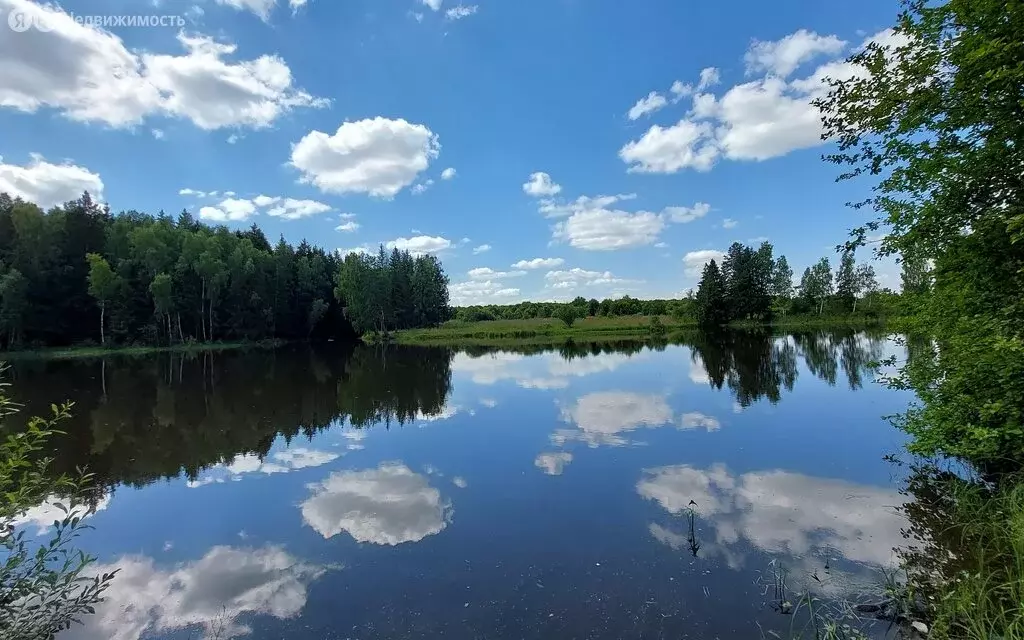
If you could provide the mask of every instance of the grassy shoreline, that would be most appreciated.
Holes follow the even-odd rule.
[[[693,319],[680,319],[669,316],[657,316],[665,330],[661,334],[651,330],[651,321],[654,316],[621,316],[617,317],[589,317],[578,321],[569,328],[556,318],[540,318],[520,320],[502,320],[467,322],[453,321],[436,328],[404,330],[393,333],[393,340],[399,344],[446,344],[487,345],[545,343],[573,338],[611,340],[626,339],[663,338],[675,332],[700,329]],[[888,324],[886,320],[860,315],[845,316],[795,316],[778,318],[768,323],[746,321],[729,325],[736,328],[774,328],[783,329],[880,326]]]
[[[193,343],[165,346],[115,346],[111,347],[91,346],[78,346],[47,348],[6,352],[0,351],[0,361],[8,361],[34,359],[48,359],[52,360],[117,356],[141,356],[162,353],[191,353],[225,351],[230,350],[275,348],[287,343],[282,340],[267,340],[254,342],[247,341],[216,343]]]

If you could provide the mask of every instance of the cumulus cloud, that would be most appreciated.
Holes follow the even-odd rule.
[[[722,260],[725,256],[725,252],[717,250],[701,250],[697,251],[688,252],[683,259],[685,273],[688,278],[699,278],[705,265],[714,259],[720,265]]]
[[[545,275],[545,282],[550,288],[571,289],[580,286],[593,286],[628,283],[629,280],[616,277],[609,271],[600,272],[578,268],[566,270],[558,270],[548,271]]]
[[[201,219],[217,222],[231,222],[244,221],[257,214],[262,209],[267,215],[288,220],[293,220],[329,212],[333,208],[326,204],[315,200],[267,196],[262,194],[250,199],[227,197],[218,204],[201,207],[199,213]],[[198,197],[215,196],[218,192],[206,193],[189,189],[184,189],[178,192],[184,195],[194,195]],[[234,197],[234,192],[228,191],[223,193]]]
[[[337,254],[343,258],[349,254],[366,255],[370,254],[374,252],[371,248],[365,245],[349,248],[340,248],[336,249]]]
[[[457,173],[455,168],[450,167],[443,170],[441,174],[441,180],[450,180],[456,177]]]
[[[520,296],[520,289],[506,286],[498,280],[472,280],[450,285],[449,290],[452,306],[463,306],[479,304],[505,304]]]
[[[528,181],[522,185],[524,192],[531,196],[538,197],[553,196],[561,192],[562,188],[559,184],[553,182],[550,175],[544,172],[536,172],[531,174]]]
[[[459,20],[474,15],[478,10],[478,5],[459,5],[457,6],[446,10],[445,15],[448,20]]]
[[[690,412],[682,415],[680,421],[681,428],[686,429],[697,429],[702,428],[710,432],[720,430],[721,424],[717,418],[697,412]]]
[[[264,459],[255,454],[243,454],[235,456],[230,463],[220,464],[210,467],[197,479],[188,483],[189,488],[195,488],[211,484],[239,480],[245,475],[258,473],[268,475],[290,472],[306,468],[322,466],[340,458],[338,453],[301,447],[297,447],[272,453]]]
[[[52,526],[55,521],[62,521],[69,514],[56,505],[61,504],[66,510],[69,506],[67,499],[59,496],[50,495],[42,503],[25,511],[14,518],[9,524],[16,529],[28,525],[34,526],[38,535],[46,533]],[[107,508],[111,499],[108,495],[104,495],[93,508],[83,506],[75,509],[73,514],[83,519]]]
[[[537,456],[534,462],[535,466],[542,470],[548,475],[561,475],[565,466],[569,464],[573,459],[572,454],[567,452],[555,452],[553,453],[542,453]]]
[[[513,264],[512,267],[518,269],[528,269],[530,270],[544,268],[551,268],[561,266],[565,261],[561,258],[536,258],[528,260],[521,260]]]
[[[643,354],[632,355],[615,353],[601,354],[567,360],[557,353],[547,353],[527,358],[518,353],[498,352],[475,357],[462,353],[456,354],[451,365],[453,371],[468,376],[475,385],[491,385],[501,381],[512,381],[522,388],[540,388],[544,385],[560,388],[567,386],[570,378],[587,376],[615,370],[623,364],[642,358]]]
[[[5,163],[0,155],[0,191],[36,204],[42,208],[47,209],[81,197],[84,191],[88,191],[96,201],[102,201],[104,185],[99,175],[68,161],[58,164],[47,162],[40,154],[31,154],[29,165],[23,166]],[[0,78],[3,72],[0,68]]]
[[[420,0],[421,3],[429,8],[433,11],[439,11],[442,5],[443,0]]]
[[[676,515],[686,512],[693,500],[700,518],[714,527],[714,542],[707,545],[708,550],[732,551],[727,557],[737,558],[748,545],[774,555],[782,554],[806,560],[839,556],[846,561],[878,567],[888,565],[893,560],[892,548],[905,545],[901,530],[907,522],[897,509],[907,500],[894,490],[856,484],[841,480],[811,477],[783,470],[757,471],[735,476],[720,464],[703,470],[686,464],[646,469],[636,487],[638,494],[661,505],[667,512]]]
[[[269,20],[271,11],[275,5],[277,0],[216,0],[218,4],[229,6],[238,10],[246,10],[252,12],[265,22]]]
[[[468,277],[474,280],[494,280],[513,277],[517,277],[526,275],[526,271],[516,271],[506,272],[496,271],[487,267],[480,267],[472,269],[467,273]]]
[[[699,92],[716,85],[720,83],[720,74],[718,69],[714,67],[709,67],[702,69],[699,75],[699,82],[695,91]]]
[[[572,247],[585,250],[604,251],[633,248],[655,243],[665,225],[663,219],[656,214],[649,212],[630,213],[618,210],[600,209],[594,209],[575,213],[566,220],[555,225],[552,236],[556,239],[566,241]]]
[[[673,413],[664,396],[617,391],[590,393],[580,398],[572,406],[561,409],[561,420],[574,425],[580,430],[575,433],[565,430],[557,431],[552,439],[556,445],[571,440],[580,440],[592,446],[604,445],[621,446],[629,443],[622,434],[644,427],[659,427],[673,422]]]
[[[487,244],[483,244],[476,247],[472,250],[473,255],[477,255],[488,252],[492,249],[491,245]]]
[[[264,128],[298,107],[324,107],[329,103],[294,86],[290,68],[279,56],[265,55],[252,60],[230,61],[237,48],[234,44],[217,42],[207,36],[179,34],[177,39],[185,54],[161,54],[129,50],[116,34],[76,22],[73,17],[54,5],[40,5],[28,0],[0,0],[0,13],[22,12],[47,24],[48,30],[31,29],[15,37],[0,38],[0,106],[30,113],[48,107],[72,120],[101,123],[113,127],[129,127],[141,124],[149,116],[181,117],[206,130],[234,127]]]
[[[114,563],[89,567],[96,574],[119,570],[93,615],[83,617],[84,625],[74,625],[60,637],[72,640],[128,640],[166,634],[194,626],[203,627],[205,637],[235,638],[251,633],[251,628],[237,619],[257,615],[268,615],[280,619],[290,619],[300,614],[306,603],[308,585],[326,572],[328,568],[301,562],[279,547],[271,546],[256,549],[215,546],[201,560],[161,569],[151,557],[127,556]]]
[[[357,541],[390,546],[417,541],[440,532],[451,522],[453,511],[451,503],[442,497],[439,490],[430,486],[426,476],[416,473],[402,463],[383,463],[376,469],[336,472],[320,483],[309,485],[313,494],[300,505],[304,521],[326,539],[345,532]]]
[[[452,247],[452,243],[448,239],[438,236],[431,236],[421,235],[408,238],[400,237],[386,243],[388,249],[398,249],[401,251],[408,251],[415,255],[421,255],[441,252]]]
[[[712,209],[708,203],[698,202],[691,207],[667,207],[664,212],[672,222],[679,223],[687,223],[702,218]]]
[[[432,179],[428,179],[420,183],[416,184],[412,187],[411,192],[415,195],[420,195],[424,193],[434,185],[434,181]]]
[[[754,41],[744,57],[748,74],[767,72],[783,77],[790,75],[802,64],[819,55],[836,56],[845,49],[847,43],[834,35],[822,36],[803,28],[777,41]]]
[[[357,231],[360,227],[360,224],[354,221],[350,220],[335,227],[335,230],[341,232],[349,233]]]
[[[301,180],[329,193],[363,193],[382,198],[392,198],[400,191],[414,182],[418,175],[427,169],[440,152],[439,137],[424,125],[410,123],[403,119],[393,120],[381,117],[343,123],[332,136],[317,130],[309,133],[292,147],[291,164],[301,172]]]
[[[835,56],[845,51],[846,43],[835,36],[821,36],[803,29],[774,42],[753,42],[745,56],[748,73],[763,73],[762,77],[732,87],[719,96],[702,91],[716,83],[718,72],[702,74],[702,81],[693,95],[693,108],[689,114],[670,127],[651,126],[643,136],[624,145],[618,153],[631,172],[656,173],[673,173],[685,169],[708,171],[721,159],[740,161],[761,161],[823,144],[820,112],[810,103],[826,91],[825,77],[848,78],[867,72],[841,59],[829,60],[804,78],[788,79],[802,64],[819,55]],[[897,47],[903,43],[888,29],[867,39],[861,47],[873,41],[884,47]]]
[[[630,120],[634,121],[644,116],[655,112],[666,106],[668,102],[666,98],[656,91],[652,91],[646,96],[640,99],[629,111],[627,115]]]

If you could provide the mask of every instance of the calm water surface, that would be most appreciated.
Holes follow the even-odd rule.
[[[899,479],[883,455],[898,451],[905,439],[882,418],[905,408],[909,398],[878,385],[867,363],[903,351],[883,337],[851,333],[695,337],[677,345],[574,345],[523,352],[421,348],[284,350],[128,359],[17,363],[9,373],[16,398],[38,414],[53,401],[73,400],[75,417],[53,463],[60,470],[84,464],[97,474],[96,512],[80,545],[99,557],[100,569],[122,568],[99,611],[63,638],[594,638],[754,638],[792,623],[772,608],[771,566],[787,568],[791,590],[812,589],[826,598],[866,594],[902,542]],[[44,535],[56,511],[43,504],[21,520],[30,531]]]

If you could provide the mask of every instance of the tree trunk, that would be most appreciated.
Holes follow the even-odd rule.
[[[101,304],[100,332],[101,334],[101,346],[105,344],[105,333],[104,329],[105,319],[105,304]]]
[[[858,299],[855,296],[854,298],[853,309],[853,313],[857,312],[856,311]]]
[[[207,340],[206,334],[205,313],[205,279],[202,279],[201,302],[200,323],[202,331],[202,338],[205,343]]]
[[[177,316],[177,320],[179,337],[179,341],[184,344],[183,334],[181,325],[180,312],[176,314]]]

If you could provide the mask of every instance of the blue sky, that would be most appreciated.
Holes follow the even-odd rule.
[[[893,1],[729,3],[655,0],[66,0],[58,6],[24,0],[0,0],[0,188],[50,206],[88,188],[117,210],[176,213],[186,207],[207,221],[239,228],[258,223],[269,236],[345,250],[384,244],[439,254],[452,280],[452,301],[458,304],[616,296],[675,297],[693,285],[703,263],[733,243],[769,239],[797,271],[826,254],[865,216],[843,205],[865,195],[866,184],[835,184],[836,169],[821,161],[820,123],[809,101],[822,90],[821,77],[857,73],[842,59],[870,39],[885,40],[898,8]],[[156,26],[117,24],[118,16],[165,16]],[[878,264],[882,286],[897,287],[896,267]],[[105,27],[88,26],[91,16],[106,17]]]

